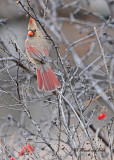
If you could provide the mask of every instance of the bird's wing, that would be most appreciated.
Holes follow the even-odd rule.
[[[40,47],[37,47],[37,48],[33,46],[29,46],[29,44],[26,44],[26,47],[27,51],[33,59],[40,61],[42,63],[46,63],[48,60],[48,56],[49,54],[48,49],[44,49]]]

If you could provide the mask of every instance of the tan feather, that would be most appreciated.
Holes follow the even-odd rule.
[[[48,91],[52,91],[56,89],[56,88],[60,88],[60,84],[58,80],[52,70],[49,64],[49,59],[48,44],[45,38],[41,32],[34,19],[32,18],[31,17],[28,26],[28,33],[26,41],[25,40],[26,53],[29,60],[36,65],[37,80],[38,84],[38,90],[42,91],[43,90]]]

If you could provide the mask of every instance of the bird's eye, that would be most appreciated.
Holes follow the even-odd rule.
[[[36,33],[36,29],[32,31],[34,32],[34,35]]]

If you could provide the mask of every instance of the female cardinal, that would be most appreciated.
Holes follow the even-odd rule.
[[[44,90],[45,91],[53,91],[57,88],[60,88],[60,84],[58,80],[52,70],[48,61],[49,61],[48,43],[42,34],[37,26],[35,21],[34,19],[30,17],[29,23],[28,26],[28,33],[26,41],[25,40],[26,53],[29,60],[36,65],[37,81],[38,90],[40,91]]]

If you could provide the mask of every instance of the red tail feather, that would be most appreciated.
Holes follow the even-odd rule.
[[[37,84],[38,90],[42,91],[43,87],[43,83],[41,75],[39,70],[37,69],[39,68],[36,68],[37,76],[37,81],[38,83]]]
[[[44,89],[48,91],[49,90],[53,90],[53,88],[51,86],[50,77],[48,76],[48,72],[44,69],[43,68],[43,73],[42,73],[44,76]]]
[[[39,68],[36,68],[37,74],[37,80],[38,86],[38,90],[40,90],[40,91],[44,89],[46,91],[52,91],[56,89],[56,88],[60,88],[61,85],[60,84],[58,80],[50,67],[47,72],[43,67],[43,72],[41,72],[37,69]]]
[[[48,74],[52,88],[54,88],[51,90],[55,90],[56,88],[60,88],[61,85],[60,84],[58,80],[53,72],[51,68],[49,68],[48,73]]]

